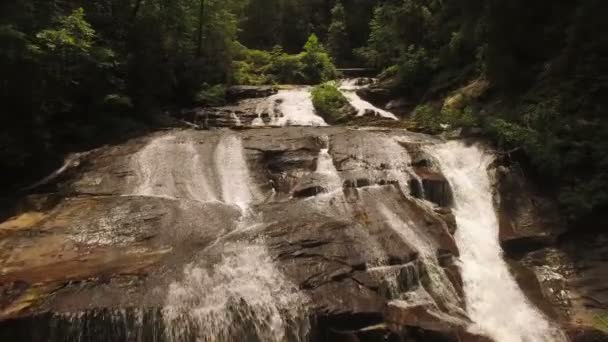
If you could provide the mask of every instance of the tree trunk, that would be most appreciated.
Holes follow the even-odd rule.
[[[202,55],[203,43],[203,30],[204,26],[205,6],[205,0],[200,0],[199,22],[198,33],[197,53],[197,57],[201,57]]]

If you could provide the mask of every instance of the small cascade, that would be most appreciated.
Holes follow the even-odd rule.
[[[357,86],[357,79],[348,79],[341,82],[340,89],[343,95],[347,98],[350,103],[358,112],[357,116],[363,116],[370,112],[374,113],[379,116],[395,120],[399,120],[398,119],[395,114],[379,108],[368,102],[362,99],[355,91],[366,86]]]
[[[245,158],[241,139],[233,134],[222,137],[216,148],[214,157],[217,170],[217,174],[220,180],[222,192],[221,196],[224,203],[238,206],[242,210],[246,210],[254,199],[255,193],[255,187],[250,177],[248,167]]]
[[[240,119],[235,112],[231,112],[231,118],[234,122],[234,123],[237,127],[241,127],[242,125],[242,123]]]
[[[329,148],[324,148],[320,150],[319,155],[317,161],[316,173],[322,180],[328,191],[333,191],[341,188],[342,184],[340,176],[333,162],[333,158],[329,153]],[[329,137],[325,139],[329,142]]]
[[[232,244],[224,247],[222,261],[209,270],[192,265],[185,268],[182,281],[171,283],[163,314],[170,341],[198,341],[202,342],[223,341],[257,341],[262,342],[305,341],[309,331],[305,306],[307,300],[275,267],[265,248],[255,245]]]
[[[415,228],[415,223],[401,217],[396,213],[380,202],[378,209],[388,225],[406,242],[417,249],[421,259],[427,267],[430,285],[426,290],[435,298],[440,298],[450,310],[457,312],[461,311],[457,293],[446,274],[443,272],[431,243],[426,236],[418,232]]]
[[[461,255],[464,288],[468,313],[476,325],[470,329],[491,337],[498,342],[555,342],[566,341],[563,333],[529,302],[511,274],[502,254],[498,236],[499,228],[497,217],[493,206],[491,184],[487,169],[494,158],[478,146],[467,146],[461,142],[454,141],[439,146],[428,148],[428,152],[435,157],[443,172],[452,186],[455,198],[455,214],[458,227],[455,236]]]
[[[137,154],[134,160],[138,173],[139,183],[133,194],[142,196],[161,197],[176,199],[185,199],[203,202],[218,201],[217,196],[208,182],[208,176],[205,172],[206,168],[201,159],[195,143],[189,138],[180,139],[172,134],[164,137],[154,139],[141,151]],[[181,165],[177,169],[175,165]]]
[[[316,115],[312,101],[309,87],[301,87],[297,88],[280,90],[278,94],[269,97],[266,102],[259,105],[256,111],[259,116],[253,121],[252,126],[265,126],[264,122],[262,118],[262,114],[267,113],[270,118],[269,126],[328,126],[322,117]]]

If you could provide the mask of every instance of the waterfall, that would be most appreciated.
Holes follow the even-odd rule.
[[[395,114],[379,108],[368,102],[362,99],[356,92],[356,90],[361,88],[364,86],[357,86],[357,79],[350,79],[342,81],[340,86],[340,90],[350,103],[358,112],[357,116],[362,116],[369,112],[373,112],[382,117],[391,119],[398,120]]]
[[[418,252],[420,257],[428,269],[428,273],[430,285],[426,290],[436,298],[440,298],[450,310],[456,312],[460,311],[457,292],[444,272],[443,272],[431,243],[426,236],[415,229],[416,225],[408,219],[401,217],[396,213],[383,204],[379,202],[378,209],[385,220],[386,224],[392,229],[408,244],[415,248]]]
[[[270,118],[269,126],[328,126],[324,119],[316,115],[312,101],[310,91],[310,87],[297,87],[299,88],[286,89],[280,90],[278,94],[268,97],[265,102],[260,104],[256,110],[257,118],[252,122],[252,126],[257,127],[265,125],[261,115],[266,112]]]
[[[256,341],[265,342],[304,341],[309,330],[304,307],[307,300],[275,267],[265,248],[257,245],[237,244],[229,244],[222,249],[222,261],[209,270],[193,265],[187,266],[184,271],[183,280],[170,285],[166,306],[163,312],[170,341],[187,341],[192,340],[204,342],[221,341]]]
[[[456,217],[458,228],[455,236],[461,255],[463,280],[468,314],[475,323],[471,329],[489,336],[499,342],[544,342],[567,341],[562,333],[539,311],[529,302],[511,274],[503,257],[498,237],[499,229],[497,217],[493,206],[491,184],[487,169],[494,158],[477,145],[467,146],[461,142],[454,141],[428,148],[428,152],[435,157],[453,189],[455,201],[454,213]]]
[[[249,172],[245,158],[241,139],[234,135],[228,135],[222,137],[215,151],[215,163],[222,190],[222,198],[225,203],[237,206],[243,210],[247,209],[254,198],[255,190]]]
[[[333,162],[333,158],[329,153],[329,148],[325,148],[320,150],[317,161],[316,174],[322,180],[322,184],[326,186],[327,190],[331,192],[332,191],[342,188],[341,178]]]
[[[139,183],[133,194],[142,196],[161,197],[176,199],[186,199],[203,202],[217,201],[217,196],[208,182],[208,176],[205,171],[209,169],[202,163],[196,144],[187,137],[179,138],[173,135],[168,135],[151,141],[145,148],[136,155],[135,162],[138,175]]]

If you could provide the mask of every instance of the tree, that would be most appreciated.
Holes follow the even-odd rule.
[[[350,58],[351,52],[349,41],[349,37],[346,25],[346,17],[345,8],[339,0],[331,11],[332,17],[332,21],[328,31],[328,46],[331,54],[335,61],[339,62],[343,62]]]
[[[301,60],[304,65],[303,71],[309,82],[309,83],[316,84],[331,80],[337,76],[337,72],[333,64],[329,55],[323,46],[319,41],[318,37],[313,32],[304,46]]]

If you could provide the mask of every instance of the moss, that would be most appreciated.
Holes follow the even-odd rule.
[[[312,101],[316,111],[319,115],[325,119],[325,121],[331,124],[337,123],[343,119],[345,115],[345,107],[349,106],[349,102],[338,89],[334,82],[328,82],[315,87],[312,91]]]

